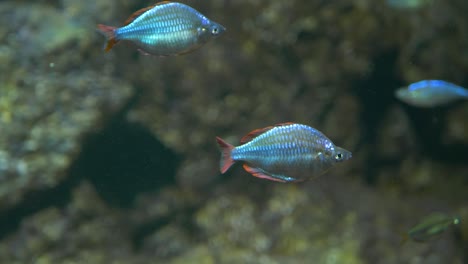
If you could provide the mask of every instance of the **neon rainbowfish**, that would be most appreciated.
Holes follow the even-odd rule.
[[[242,145],[235,147],[218,137],[216,139],[222,153],[220,165],[220,169],[221,173],[225,173],[235,162],[240,161],[245,162],[243,166],[246,171],[257,177],[280,182],[289,182],[302,181],[321,174],[338,162],[342,162],[351,158],[351,152],[339,147],[335,146],[332,141],[319,131],[311,127],[305,125],[293,123],[285,123],[277,125],[255,130],[246,135],[241,140]]]
[[[211,39],[220,35],[226,30],[223,26],[210,20],[196,10],[184,4],[165,1],[137,11],[126,20],[123,27],[118,28],[110,26],[99,24],[98,28],[107,38],[106,52],[121,40],[127,40],[132,42],[145,54],[150,54],[160,56],[176,55],[190,52],[200,47]]]
[[[468,90],[454,84],[440,80],[424,80],[412,84],[407,87],[403,87],[395,91],[395,96],[400,100],[410,105],[420,107],[427,107],[425,108],[440,106],[454,101],[460,99],[468,99]]]

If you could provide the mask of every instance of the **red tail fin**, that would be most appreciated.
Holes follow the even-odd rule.
[[[234,146],[226,142],[222,139],[216,136],[216,140],[220,148],[222,155],[221,153],[220,169],[221,173],[225,173],[234,163],[235,161],[232,159],[231,154],[232,150]]]
[[[118,43],[118,41],[115,36],[115,31],[116,27],[109,26],[101,24],[98,24],[97,26],[99,31],[104,35],[105,35],[107,39],[107,43],[105,49],[106,52],[108,52],[114,45]]]

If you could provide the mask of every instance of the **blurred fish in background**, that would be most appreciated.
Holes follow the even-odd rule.
[[[221,35],[225,30],[224,26],[212,21],[191,7],[180,3],[164,1],[143,9],[137,11],[130,16],[125,22],[125,26],[119,28],[100,24],[98,26],[99,31],[107,37],[106,52],[121,40],[127,40],[132,42],[137,45],[142,53],[161,56],[177,55],[187,53],[200,47],[211,39]]]
[[[400,100],[412,106],[429,108],[444,105],[460,99],[468,99],[468,90],[464,88],[442,80],[424,80],[409,85],[408,87],[403,87],[395,91],[395,96]]]
[[[388,6],[399,9],[414,9],[421,8],[430,4],[435,0],[386,0]]]
[[[460,223],[460,218],[451,216],[443,213],[437,212],[429,215],[422,219],[420,223],[417,224],[408,231],[404,238],[402,242],[405,242],[408,238],[416,242],[425,242],[441,234],[449,228],[449,227],[457,225]]]

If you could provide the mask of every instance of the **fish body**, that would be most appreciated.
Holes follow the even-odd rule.
[[[442,105],[461,99],[468,99],[468,90],[464,88],[448,82],[440,80],[424,80],[412,84],[407,87],[403,87],[395,91],[395,95],[398,99],[412,106],[428,108]]]
[[[210,40],[222,34],[226,30],[223,26],[209,19],[196,10],[191,7],[181,3],[164,1],[140,10],[131,15],[127,20],[125,26],[118,28],[99,24],[98,28],[108,39],[105,51],[109,51],[115,44],[122,40],[131,41],[144,53],[160,56],[176,55],[186,53],[198,48]]]
[[[255,130],[243,137],[241,141],[242,145],[234,147],[217,136],[217,142],[222,152],[220,167],[222,173],[226,172],[235,162],[240,161],[245,162],[243,166],[246,171],[257,177],[280,182],[292,182],[305,180],[313,176],[317,176],[323,173],[337,163],[347,160],[351,158],[351,152],[339,147],[335,146],[332,141],[319,131],[311,127],[305,125],[293,123],[285,123],[273,126]]]
[[[454,217],[441,213],[433,213],[425,218],[418,224],[412,228],[408,232],[408,237],[417,242],[424,242],[437,235],[440,234],[446,230],[451,226],[459,224],[460,220],[459,218]]]

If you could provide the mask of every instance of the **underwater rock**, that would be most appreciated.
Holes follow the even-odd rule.
[[[360,117],[360,113],[362,110],[357,97],[345,93],[341,94],[334,100],[332,105],[323,117],[324,123],[322,131],[326,132],[327,137],[328,137],[338,144],[352,151],[356,148],[360,139],[362,132],[362,128],[356,124],[361,122]]]
[[[468,44],[468,38],[463,37],[466,33],[466,18],[463,16],[468,8],[468,2],[462,0],[450,1],[452,2],[435,1],[422,12],[416,12],[412,14],[405,12],[397,11],[392,14],[392,26],[400,26],[399,46],[400,52],[398,61],[398,71],[405,83],[410,83],[425,79],[443,79],[455,83],[463,83],[467,72],[462,69],[468,69],[468,62],[465,55],[460,56],[460,54]]]
[[[357,219],[355,213],[347,213],[341,218],[333,218],[333,206],[326,197],[314,194],[313,197],[319,199],[309,204],[311,197],[306,189],[300,188],[296,185],[276,185],[272,189],[271,195],[265,197],[261,204],[252,199],[234,194],[226,194],[219,199],[210,201],[196,213],[196,222],[208,242],[211,253],[224,252],[217,255],[221,263],[280,263],[314,259],[319,263],[326,263],[328,259],[336,259],[336,264],[345,261],[349,263],[363,263],[358,250],[360,242],[356,232]]]
[[[46,263],[82,263],[88,261],[95,263],[147,263],[149,258],[156,263],[184,263],[192,261],[198,263],[301,263],[305,260],[313,260],[319,263],[405,263],[416,257],[426,260],[438,260],[445,259],[451,263],[459,263],[460,255],[449,235],[438,243],[420,245],[408,244],[403,247],[399,244],[400,239],[398,230],[403,226],[412,222],[412,215],[423,214],[425,204],[430,203],[436,206],[433,197],[426,196],[401,203],[401,196],[384,189],[374,193],[350,178],[304,185],[287,185],[277,184],[265,191],[247,194],[230,189],[230,184],[218,185],[214,191],[216,198],[207,200],[189,212],[182,210],[177,211],[162,225],[154,229],[147,229],[139,246],[135,244],[134,229],[141,227],[143,207],[128,209],[113,209],[101,199],[91,184],[83,182],[73,190],[70,202],[64,208],[52,207],[24,219],[18,231],[3,239],[0,244],[0,261],[7,263],[25,263],[32,259]],[[139,202],[143,205],[152,200],[157,204],[179,199],[176,190],[155,196],[149,195]],[[148,208],[148,217],[157,223],[155,216],[164,210]],[[177,201],[171,208],[184,206]],[[259,186],[252,186],[252,190],[259,190]],[[398,249],[401,254],[391,254]],[[141,219],[137,223],[131,219]]]
[[[249,248],[260,252],[269,250],[271,243],[267,235],[258,224],[256,220],[258,216],[255,210],[255,204],[247,198],[241,196],[237,197],[224,196],[212,202],[207,204],[200,210],[196,213],[196,222],[203,232],[209,238],[210,244],[210,248],[219,249],[232,247],[235,248]],[[212,217],[217,214],[217,218]]]
[[[131,86],[122,82],[87,71],[75,72],[64,74],[57,74],[52,71],[48,73],[39,72],[35,75],[24,75],[19,72],[13,72],[6,84],[0,92],[0,103],[1,113],[0,126],[3,130],[0,134],[0,211],[19,203],[27,193],[46,189],[56,186],[67,177],[66,171],[79,151],[86,136],[98,131],[109,117],[121,107],[131,94]]]
[[[395,161],[400,159],[410,153],[415,151],[417,147],[417,142],[411,122],[406,114],[400,106],[394,106],[389,109],[381,123],[380,127],[378,128],[377,141],[377,148],[378,158]]]
[[[15,260],[19,263],[100,263],[108,263],[119,260],[123,263],[132,263],[124,261],[131,255],[129,240],[127,236],[128,232],[125,228],[120,227],[122,216],[119,212],[108,207],[102,202],[93,188],[89,183],[82,183],[73,191],[71,202],[64,208],[53,207],[47,208],[23,220],[17,232],[5,238],[0,245],[0,263],[11,263]]]
[[[180,256],[174,258],[169,262],[172,264],[198,263],[201,264],[213,264],[217,263],[211,253],[206,246],[200,245],[189,250],[184,254]]]
[[[1,2],[0,7],[0,20],[4,26],[0,33],[0,61],[7,63],[0,66],[2,71],[2,86],[0,93],[0,212],[19,204],[28,193],[47,190],[56,186],[68,177],[67,170],[79,152],[87,136],[100,130],[110,117],[122,108],[133,93],[132,86],[126,82],[105,75],[106,69],[97,71],[89,67],[81,68],[89,63],[83,52],[89,45],[90,34],[82,25],[75,23],[56,8],[45,4],[16,4],[12,2]],[[16,65],[19,67],[7,67],[7,65]]]
[[[4,25],[9,25],[3,30],[4,38],[2,42],[8,46],[13,47],[22,54],[15,55],[15,61],[25,62],[29,59],[33,58],[37,59],[42,56],[49,54],[65,47],[70,47],[75,43],[81,43],[80,39],[87,37],[86,28],[81,27],[68,18],[59,10],[48,5],[34,4],[29,5],[21,4],[15,4],[11,2],[2,2],[0,5],[0,19]]]
[[[450,144],[463,145],[468,146],[468,122],[466,121],[468,116],[468,103],[462,102],[459,107],[456,107],[448,111],[445,129],[442,136],[443,142],[445,144]],[[468,157],[466,160],[468,161]]]

